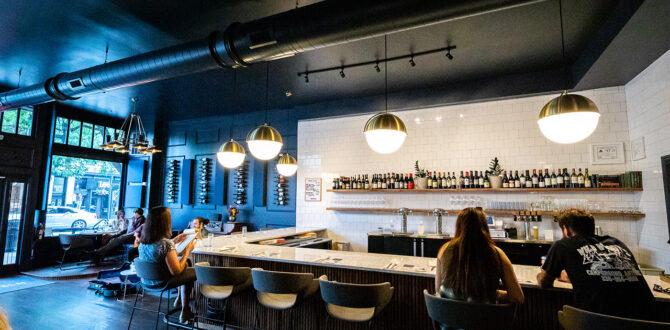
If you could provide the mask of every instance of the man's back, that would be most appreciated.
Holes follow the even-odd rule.
[[[573,286],[576,307],[599,313],[624,317],[649,319],[654,299],[633,255],[623,242],[609,236],[582,236],[578,235],[570,238],[565,238],[555,243],[550,250],[543,268],[551,276],[558,277],[564,268]]]

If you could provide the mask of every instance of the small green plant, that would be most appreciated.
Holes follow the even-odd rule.
[[[418,178],[424,178],[427,176],[427,172],[423,169],[420,169],[418,162],[418,159],[415,163],[415,176]]]
[[[485,171],[489,174],[496,176],[500,176],[504,170],[500,165],[499,161],[497,157],[495,157],[495,158],[491,160],[489,170]]]

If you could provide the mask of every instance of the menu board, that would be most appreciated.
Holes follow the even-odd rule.
[[[321,202],[321,188],[322,178],[305,178],[305,202]]]

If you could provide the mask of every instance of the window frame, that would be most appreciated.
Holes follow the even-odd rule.
[[[0,111],[0,134],[7,134],[25,137],[33,137],[36,116],[35,115],[34,107],[18,107],[20,108],[6,110],[4,111]],[[14,132],[6,132],[2,130],[4,118],[5,113],[9,111],[16,111],[16,120],[14,124]],[[30,130],[30,134],[20,134],[20,130],[21,114],[28,111],[32,112],[31,119]]]

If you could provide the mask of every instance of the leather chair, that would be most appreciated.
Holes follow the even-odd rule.
[[[326,305],[326,309],[328,313],[326,320],[324,329],[328,329],[329,318],[331,317],[350,322],[368,322],[368,327],[371,328],[373,318],[381,313],[391,300],[394,289],[389,282],[374,284],[358,284],[342,283],[320,279],[320,285],[321,295]]]
[[[497,304],[475,303],[444,298],[433,295],[424,290],[424,297],[429,316],[433,321],[433,325],[434,329],[445,328],[451,328],[469,330],[473,329],[480,330],[504,330],[511,329],[514,321],[515,311],[515,306],[510,304]]]
[[[206,311],[213,310],[216,308],[208,304],[208,300],[215,300],[224,301],[223,314],[223,329],[227,328],[226,319],[229,299],[238,294],[251,288],[253,283],[251,273],[251,269],[247,267],[218,267],[210,266],[209,262],[200,262],[195,264],[195,270],[198,284],[200,285],[199,290],[204,300]],[[197,320],[201,318],[211,321],[220,321],[207,317],[197,316]],[[200,300],[197,301],[199,306]]]
[[[566,330],[597,330],[624,329],[647,330],[670,330],[670,323],[666,323],[642,320],[611,316],[587,311],[570,306],[564,305],[562,310],[558,312],[559,324]]]

